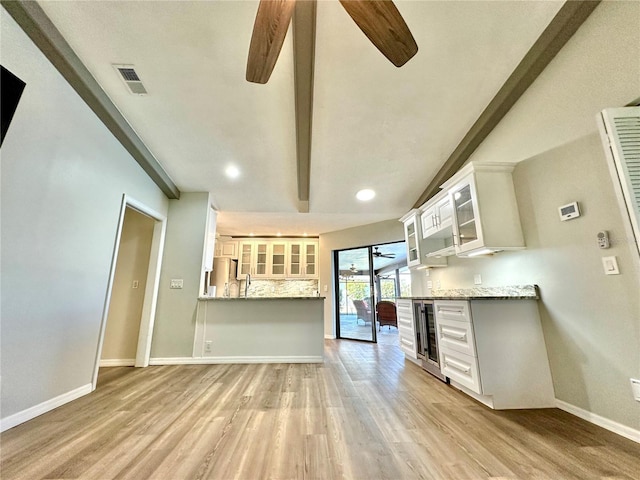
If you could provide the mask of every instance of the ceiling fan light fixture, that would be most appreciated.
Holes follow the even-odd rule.
[[[362,189],[356,193],[356,198],[361,201],[368,201],[372,200],[375,196],[376,194],[374,190],[370,189]]]

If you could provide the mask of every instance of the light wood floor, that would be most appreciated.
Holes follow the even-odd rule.
[[[93,479],[270,479],[447,479],[640,479],[640,445],[556,409],[498,412],[485,408],[403,359],[397,347],[345,341],[327,341],[325,364],[301,365],[197,365],[149,367],[145,369],[118,367],[101,370],[99,388],[93,393],[1,434],[1,479],[49,479],[74,478]]]

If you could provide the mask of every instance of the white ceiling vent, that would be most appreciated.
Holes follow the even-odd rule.
[[[146,95],[147,91],[141,81],[133,65],[114,65],[114,67],[118,72],[120,77],[128,87],[131,93],[138,95]]]

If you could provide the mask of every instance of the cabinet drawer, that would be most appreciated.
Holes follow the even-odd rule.
[[[413,329],[414,328],[409,328],[402,326],[404,325],[399,324],[398,329],[399,337],[402,338],[409,340],[414,343],[415,333]]]
[[[412,316],[412,302],[411,300],[401,299],[397,299],[396,302],[396,306],[398,315],[401,315]]]
[[[400,347],[403,352],[407,355],[414,359],[418,359],[417,358],[416,350],[414,342],[411,341],[405,338],[400,337]]]
[[[467,355],[476,356],[475,344],[472,325],[471,323],[462,321],[457,321],[439,318],[437,321],[438,340],[440,347],[448,348]]]
[[[400,326],[414,330],[413,321],[413,317],[397,316],[398,324]]]
[[[475,357],[461,353],[446,347],[441,347],[440,354],[441,372],[452,380],[457,382],[462,385],[479,394],[482,393],[477,360]]]
[[[470,322],[471,320],[470,310],[468,301],[460,301],[454,300],[452,301],[435,301],[434,304],[436,319],[437,321],[444,320],[452,320],[462,322]]]

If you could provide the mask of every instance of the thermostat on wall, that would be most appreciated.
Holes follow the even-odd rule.
[[[561,221],[565,221],[579,217],[580,215],[579,207],[577,202],[575,202],[559,207],[558,209]]]

